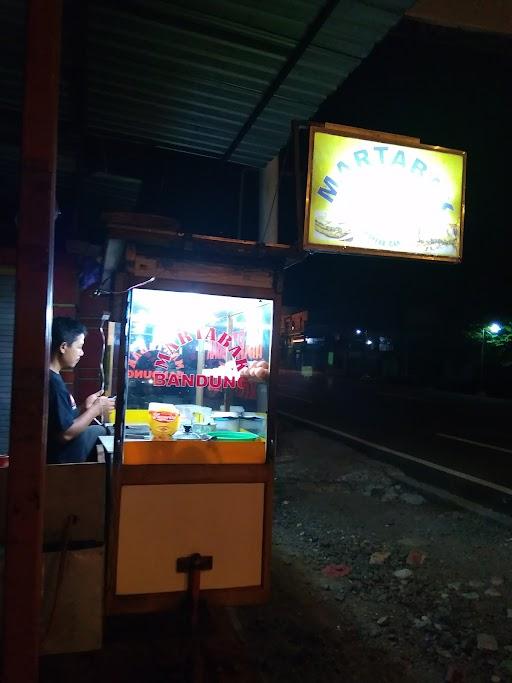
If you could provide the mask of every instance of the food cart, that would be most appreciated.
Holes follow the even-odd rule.
[[[105,343],[101,362],[106,394],[117,395],[116,412],[105,421],[110,434],[101,439],[106,462],[45,466],[43,602],[40,647],[44,654],[100,649],[105,616],[164,611],[189,604],[189,617],[196,619],[199,600],[218,605],[252,604],[264,601],[269,593],[273,468],[276,439],[275,410],[281,282],[284,264],[291,254],[289,247],[183,234],[155,226],[155,218],[118,215],[110,217],[101,289],[97,292]],[[5,507],[8,468],[0,468],[0,504]],[[0,519],[0,540],[6,542],[4,515]]]
[[[215,604],[256,603],[265,599],[269,589],[273,462],[275,447],[275,381],[277,370],[281,274],[289,248],[190,235],[130,223],[115,216],[110,221],[104,280],[112,283],[109,291],[111,306],[107,350],[107,383],[117,395],[114,435],[103,439],[109,472],[106,610],[108,614],[160,611],[174,607],[191,590]]]

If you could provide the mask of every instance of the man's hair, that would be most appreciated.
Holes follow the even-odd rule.
[[[66,343],[70,345],[82,334],[86,335],[86,327],[78,321],[74,319],[66,317],[54,317],[52,325],[52,331],[51,354],[57,353],[62,343]]]

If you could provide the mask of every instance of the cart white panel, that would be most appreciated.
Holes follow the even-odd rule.
[[[187,586],[187,576],[176,572],[176,559],[196,553],[213,556],[213,569],[201,573],[201,589],[214,589],[259,586],[262,580],[264,483],[197,484],[128,485],[122,487],[119,526],[116,595],[127,595],[184,591]]]

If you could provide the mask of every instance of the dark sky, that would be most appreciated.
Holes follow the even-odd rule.
[[[404,308],[428,312],[440,324],[460,325],[465,320],[511,316],[509,263],[512,246],[510,210],[512,142],[509,125],[512,118],[512,50],[503,38],[420,25],[406,20],[384,40],[319,111],[314,119],[417,137],[424,143],[467,151],[466,207],[463,264],[456,265],[345,255],[313,255],[304,263],[289,270],[286,277],[285,302],[291,305],[330,308],[334,312],[342,310],[347,316],[370,326],[384,319],[390,322],[404,314]],[[295,211],[293,194],[289,191],[281,205],[281,220],[287,237],[294,239],[295,224],[289,218]]]

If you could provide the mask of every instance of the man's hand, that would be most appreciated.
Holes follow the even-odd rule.
[[[105,397],[101,396],[98,400],[101,406],[101,412],[100,410],[101,418],[102,422],[107,422],[109,418],[110,413],[115,409],[116,405],[116,401],[115,397]]]
[[[101,396],[100,400],[102,404],[104,411],[109,412],[113,411],[115,409],[116,405],[116,398],[114,397],[105,397]]]
[[[84,402],[84,406],[85,410],[87,410],[101,397],[104,392],[105,391],[101,390],[97,392],[92,394],[86,398]]]
[[[94,411],[94,417],[100,418],[102,422],[108,421],[109,415],[115,408],[116,402],[115,397],[107,397],[103,396],[103,390],[101,390],[87,397],[84,402],[84,410],[89,410],[92,408]]]

